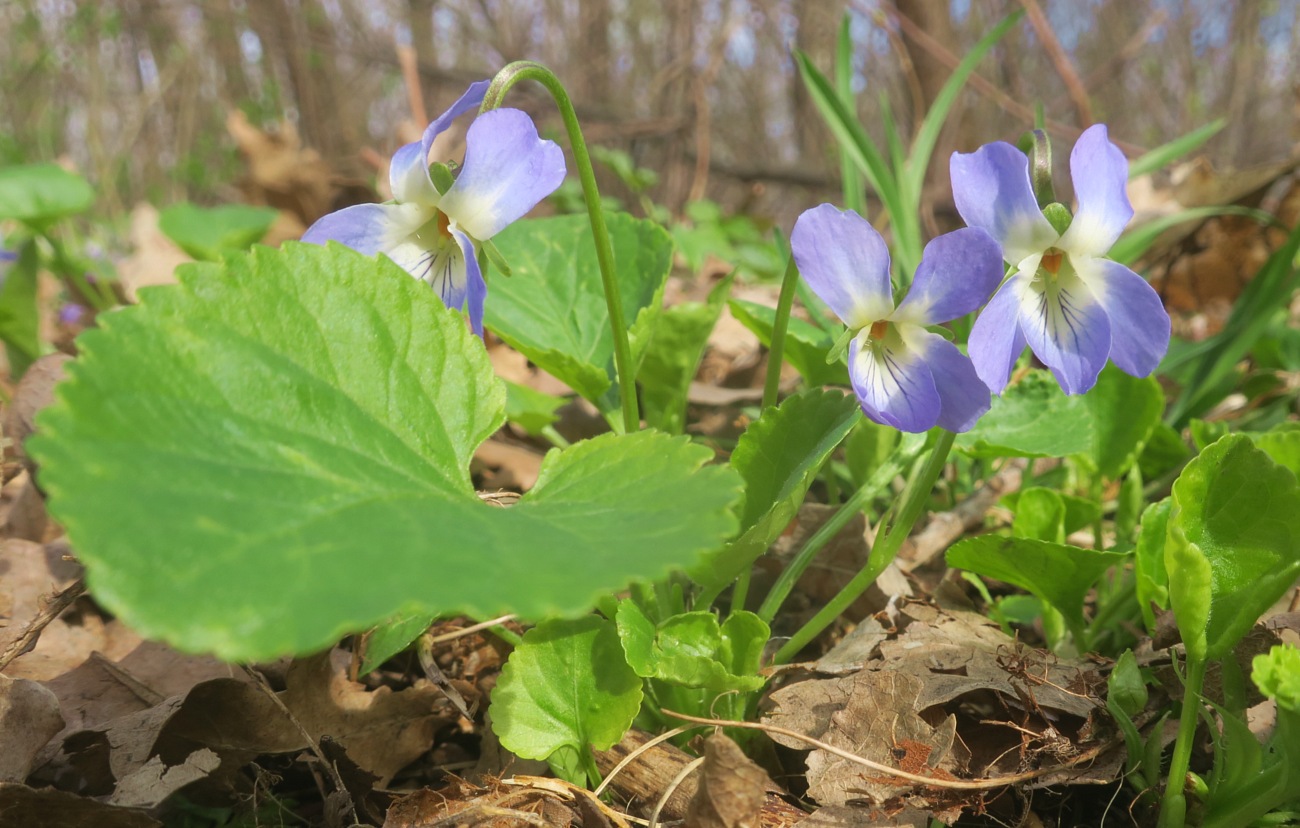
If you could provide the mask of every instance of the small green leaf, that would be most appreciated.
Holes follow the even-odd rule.
[[[278,215],[278,211],[272,208],[233,204],[208,208],[184,202],[164,208],[159,217],[159,228],[191,257],[204,261],[217,261],[226,253],[246,250],[264,237]]]
[[[18,379],[41,354],[41,342],[39,330],[38,289],[39,258],[35,240],[28,240],[19,248],[17,260],[0,277],[0,339],[4,342],[13,378]]]
[[[1165,406],[1164,396],[1155,377],[1134,378],[1111,365],[1102,371],[1095,386],[1084,398],[1094,421],[1094,443],[1090,454],[1100,474],[1107,479],[1118,479],[1133,464],[1145,442],[1159,422]]]
[[[566,399],[541,392],[532,388],[508,381],[503,381],[507,390],[505,410],[507,420],[523,428],[528,434],[536,436],[544,429],[557,421],[558,417],[555,412],[567,403]]]
[[[523,758],[544,760],[564,746],[586,754],[589,748],[605,750],[617,743],[630,727],[642,701],[642,682],[626,661],[614,623],[594,616],[577,619],[544,622],[528,632],[507,661],[492,695],[491,712],[493,728],[504,747]]]
[[[685,687],[708,689],[714,693],[758,690],[767,681],[758,674],[763,649],[770,635],[769,627],[755,614],[743,610],[732,614],[725,623],[719,624],[717,616],[710,611],[694,611],[671,616],[656,627],[633,601],[622,601],[617,612],[618,631],[628,663],[638,675]]]
[[[1203,609],[1209,613],[1205,633],[1208,659],[1224,658],[1262,614],[1300,578],[1300,491],[1294,474],[1277,464],[1243,435],[1228,435],[1209,446],[1185,468],[1173,488],[1173,509],[1168,525],[1169,543],[1165,556],[1174,608],[1182,629],[1184,613],[1200,613],[1190,604],[1208,599]],[[1198,558],[1204,561],[1205,573],[1194,561]],[[1207,573],[1211,583],[1199,583]],[[1195,567],[1188,576],[1181,569]]]
[[[94,201],[94,193],[89,183],[79,175],[69,172],[56,164],[43,163],[0,168],[0,219],[16,219],[40,228],[60,218],[86,211]]]
[[[1047,371],[1034,371],[993,399],[991,408],[971,431],[957,435],[956,446],[977,457],[1057,457],[1091,451],[1094,445],[1094,419],[1084,398],[1065,395]]]
[[[1053,489],[1052,491],[1061,501],[1065,507],[1063,527],[1064,537],[1082,529],[1093,526],[1102,514],[1102,506],[1091,499],[1065,493]],[[1014,513],[1018,510],[1021,492],[1013,492],[1002,497],[1000,502]]]
[[[711,333],[718,320],[731,282],[730,277],[713,288],[706,303],[683,303],[664,309],[657,320],[651,342],[637,376],[642,392],[643,415],[649,425],[669,433],[678,434],[684,430],[688,392],[697,372]]]
[[[947,556],[949,565],[1010,583],[1025,589],[1059,611],[1072,623],[1082,621],[1084,598],[1095,581],[1110,568],[1127,560],[1126,555],[1088,549],[1026,538],[1011,538],[985,535],[965,539],[949,549]]]
[[[767,549],[793,518],[821,466],[852,428],[859,415],[856,400],[839,392],[813,389],[787,398],[776,408],[766,410],[742,435],[731,458],[731,465],[745,480],[745,492],[741,518],[741,536],[688,571],[706,589],[719,588],[733,579]]]
[[[111,314],[79,340],[82,352],[32,444],[52,511],[65,526],[98,599],[139,631],[189,650],[211,650],[231,661],[307,652],[396,616],[458,611],[485,618],[511,612],[530,618],[583,613],[603,594],[687,566],[734,534],[739,478],[725,466],[708,466],[712,451],[656,432],[602,436],[546,456],[536,486],[510,509],[484,504],[473,491],[467,466],[476,447],[501,424],[505,396],[479,339],[423,285],[387,260],[364,257],[343,247],[293,244],[181,269],[181,285],[144,292],[142,305]]]
[[[1156,480],[1175,469],[1191,456],[1191,452],[1178,431],[1163,422],[1154,429],[1143,447],[1138,464],[1143,478],[1147,480]]]
[[[1132,650],[1126,650],[1116,661],[1108,681],[1107,703],[1113,702],[1129,717],[1135,716],[1145,708],[1149,696],[1146,685]]]
[[[1152,603],[1161,610],[1169,608],[1169,582],[1165,562],[1165,552],[1168,530],[1168,520],[1173,500],[1168,497],[1146,508],[1142,516],[1135,552],[1135,583],[1137,596],[1147,630],[1154,635],[1156,627]]]
[[[894,454],[900,442],[901,434],[898,430],[863,417],[859,420],[844,444],[844,456],[854,485],[859,488],[871,477],[875,470],[887,463]]]
[[[1252,680],[1264,695],[1276,701],[1279,706],[1296,714],[1300,714],[1300,649],[1292,645],[1274,645],[1268,653],[1255,656],[1252,662]]]
[[[514,222],[492,240],[512,267],[512,278],[493,280],[485,311],[485,325],[535,363],[592,402],[608,408],[608,401],[602,399],[614,382],[613,341],[604,291],[587,216],[573,215]],[[672,240],[658,224],[619,213],[605,215],[613,247],[624,320],[633,331],[633,359],[637,362],[646,345],[672,259]]]
[[[827,356],[834,343],[831,337],[819,328],[801,319],[792,316],[789,320],[785,345],[785,358],[800,374],[809,386],[816,387],[827,385],[848,385],[847,366],[842,358],[831,364],[827,364]],[[758,337],[764,347],[770,347],[772,331],[776,312],[775,308],[739,299],[731,299],[728,303],[733,316]]]
[[[1016,509],[1011,533],[1017,537],[1042,540],[1060,544],[1064,543],[1065,537],[1064,527],[1066,515],[1065,503],[1056,491],[1038,487],[1023,490],[1016,502]]]
[[[403,616],[380,625],[370,633],[366,640],[366,648],[361,667],[361,675],[369,673],[391,658],[404,650],[430,627],[438,616],[433,614],[423,613],[417,615]]]

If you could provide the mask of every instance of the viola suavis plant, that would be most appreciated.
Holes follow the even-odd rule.
[[[615,745],[633,724],[662,732],[687,714],[740,722],[754,718],[772,666],[791,663],[879,578],[927,509],[947,508],[1013,460],[1024,464],[1021,490],[1002,499],[1012,525],[965,538],[946,551],[1002,625],[1031,631],[1060,653],[1117,657],[1108,707],[1131,753],[1127,772],[1139,805],[1166,824],[1235,825],[1231,813],[1273,814],[1297,800],[1292,719],[1265,745],[1245,728],[1244,693],[1207,704],[1201,697],[1207,667],[1228,664],[1257,619],[1300,576],[1300,430],[1278,424],[1240,433],[1193,420],[1187,447],[1156,378],[1169,344],[1169,319],[1132,262],[1126,159],[1099,125],[1085,131],[1070,156],[1077,208],[1056,201],[1047,136],[1035,129],[1018,146],[997,142],[950,159],[955,199],[968,226],[922,242],[920,192],[944,115],[967,76],[1012,20],[992,30],[960,65],[908,148],[890,120],[889,153],[881,153],[851,116],[847,70],[832,84],[802,55],[799,71],[841,145],[847,210],[822,203],[796,220],[776,309],[729,300],[727,278],[703,302],[661,307],[673,256],[673,237],[655,220],[604,209],[575,110],[558,78],[537,63],[513,63],[467,92],[392,160],[392,202],[352,207],[319,220],[300,243],[235,253],[209,239],[190,239],[208,260],[181,267],[178,285],[142,290],[140,304],[100,315],[29,445],[53,514],[65,526],[97,600],[143,634],[236,662],[310,653],[349,637],[369,671],[406,648],[439,616],[514,617],[529,626],[523,636],[498,631],[514,647],[491,697],[491,724],[504,747],[576,781],[597,782],[596,751]],[[715,324],[726,304],[771,347],[765,394],[734,444],[687,435],[688,393]],[[505,508],[478,493],[469,466],[477,448],[508,421],[549,446],[534,486]],[[878,528],[868,559],[812,617],[794,624],[783,610],[799,579],[839,530],[864,512]],[[1178,738],[1165,766],[1160,712],[1130,650],[1167,610],[1183,635]],[[609,432],[579,440],[557,431],[559,399],[497,379],[485,350],[489,332],[594,404]],[[539,82],[558,107],[587,214],[526,217],[566,176],[565,154],[524,113],[501,106],[513,86]],[[754,565],[790,527],[813,487],[833,511],[758,596]],[[1186,411],[1202,409],[1238,344],[1214,344],[1184,359],[1177,380],[1197,389]],[[1284,652],[1256,665],[1256,684],[1293,714],[1295,661]],[[476,110],[462,159],[430,157],[435,137]],[[1294,233],[1257,288],[1284,282],[1300,242]],[[1198,722],[1214,715],[1213,756],[1193,755]],[[866,189],[877,195],[888,240],[866,220]],[[781,367],[788,358],[804,384],[782,398]],[[850,66],[846,28],[836,63]],[[1007,597],[988,578],[1027,592]]]

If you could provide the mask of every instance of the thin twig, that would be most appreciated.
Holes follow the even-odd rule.
[[[649,817],[649,828],[656,828],[660,814],[672,795],[691,773],[703,764],[705,757],[699,757],[684,766],[671,781],[657,802]]]
[[[761,723],[704,718],[679,713],[666,709],[661,709],[662,713],[671,717],[700,724],[748,729],[780,735],[806,743],[846,760],[885,774],[929,787],[959,790],[986,790],[1008,786],[1058,772],[1091,761],[1118,741],[1114,739],[1102,743],[1061,764],[1032,771],[1000,777],[971,780],[948,780],[914,774],[882,764],[834,746],[813,737],[782,727]]]
[[[72,584],[44,601],[44,605],[35,617],[29,621],[21,635],[10,644],[0,656],[0,671],[4,670],[12,661],[35,647],[43,630],[78,598],[85,592],[84,578],[78,578]]]
[[[1038,36],[1049,59],[1060,76],[1075,107],[1080,123],[1084,125],[1091,125],[1093,121],[1091,107],[1086,89],[1037,0],[1020,0],[1030,22]]]
[[[250,676],[258,686],[295,727],[307,742],[312,752],[324,768],[336,790],[345,798],[346,806],[345,815],[357,816],[356,805],[335,765],[326,757],[317,740],[306,729],[296,716],[289,709],[260,672],[247,665],[241,665],[244,672]]]
[[[507,614],[491,620],[485,621],[454,631],[430,637],[430,644],[439,644],[507,623],[516,617],[512,614]]]

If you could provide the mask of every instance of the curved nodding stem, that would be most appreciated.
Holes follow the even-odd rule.
[[[640,422],[635,383],[635,374],[614,263],[614,253],[600,204],[600,198],[591,161],[574,108],[563,86],[553,72],[541,64],[531,61],[515,61],[502,68],[493,79],[484,97],[480,112],[485,112],[499,107],[509,89],[521,80],[533,80],[541,84],[552,96],[563,120],[577,167],[595,243],[595,249],[604,289],[613,336],[615,364],[620,394],[624,430],[628,433],[638,431]]]

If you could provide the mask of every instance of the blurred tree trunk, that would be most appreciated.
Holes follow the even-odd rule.
[[[963,51],[953,25],[949,0],[893,0],[896,12],[912,21],[939,44],[950,52],[960,56]],[[949,112],[936,144],[927,173],[925,187],[931,193],[943,193],[943,200],[947,201],[950,188],[948,159],[955,149],[974,149],[964,144],[965,114],[959,98]],[[923,111],[912,113],[912,130],[916,132],[953,70],[928,50],[909,38],[903,37],[922,98]],[[932,233],[939,230],[932,214],[926,217]],[[923,198],[923,204],[930,205],[935,202],[935,198]]]
[[[412,46],[418,56],[428,56],[432,54],[435,47],[435,41],[433,25],[433,12],[438,0],[407,0],[407,17],[412,39]]]
[[[611,94],[611,84],[614,67],[614,59],[610,43],[610,32],[612,21],[611,0],[579,0],[579,40],[584,66],[582,76],[588,102],[596,103],[606,111],[618,111],[617,102]]]
[[[223,77],[222,93],[226,107],[233,107],[258,98],[258,93],[246,74],[242,48],[239,41],[239,15],[236,11],[232,0],[209,0],[198,7],[204,19],[204,28],[211,44],[218,68]]]
[[[1260,3],[1242,2],[1236,5],[1232,20],[1231,42],[1233,43],[1232,58],[1228,66],[1229,79],[1223,88],[1228,125],[1224,138],[1226,157],[1238,166],[1251,166],[1251,160],[1244,157],[1253,126],[1245,115],[1254,109],[1259,84],[1260,60]]]

